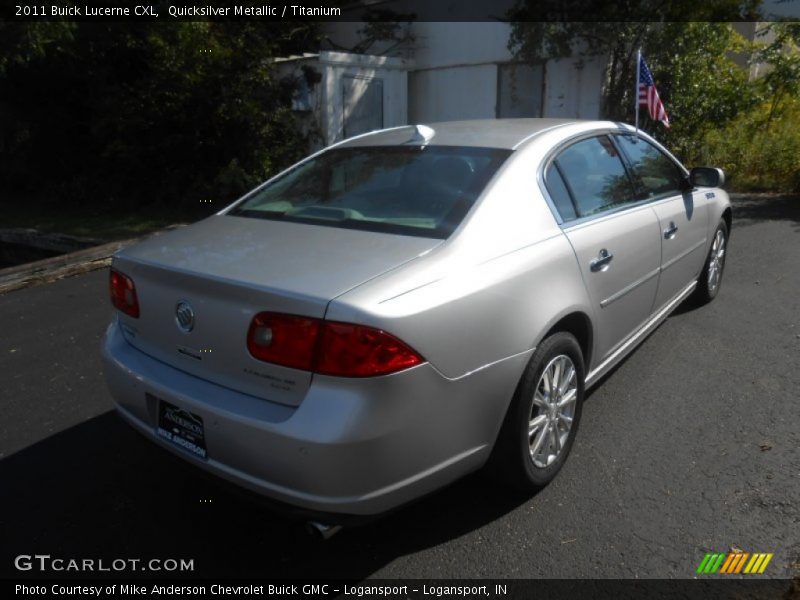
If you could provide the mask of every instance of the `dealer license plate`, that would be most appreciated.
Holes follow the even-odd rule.
[[[157,432],[159,436],[168,440],[187,451],[202,458],[207,458],[203,423],[202,418],[197,415],[163,400],[159,399],[158,407],[158,425]]]

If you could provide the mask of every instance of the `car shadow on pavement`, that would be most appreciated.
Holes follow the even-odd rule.
[[[348,528],[326,542],[308,535],[302,522],[280,516],[214,482],[194,468],[142,438],[110,411],[52,436],[0,460],[0,532],[4,533],[1,576],[37,576],[42,574],[13,572],[13,558],[20,554],[45,554],[65,558],[89,558],[194,559],[194,577],[365,578],[400,556],[437,545],[486,525],[531,499],[491,482],[483,473],[472,475],[407,507],[361,526]],[[161,573],[136,573],[143,576],[165,576]],[[53,575],[81,576],[66,572]]]
[[[734,223],[733,228],[734,235],[737,227],[750,225],[758,222],[770,220],[783,220],[792,222],[796,230],[800,231],[800,196],[796,195],[742,195],[734,197],[732,202]]]

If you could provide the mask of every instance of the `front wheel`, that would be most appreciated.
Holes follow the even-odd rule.
[[[698,284],[695,293],[695,297],[699,304],[706,304],[715,298],[721,285],[724,268],[727,249],[728,235],[728,229],[725,221],[721,220],[714,234],[712,241],[711,247],[702,271],[698,280]]]
[[[496,444],[494,462],[510,485],[530,491],[540,489],[553,479],[564,464],[573,444],[581,414],[584,391],[584,366],[582,353],[576,338],[569,333],[559,332],[543,341],[532,356],[510,406]]]

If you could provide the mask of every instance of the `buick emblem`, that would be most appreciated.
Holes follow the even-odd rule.
[[[194,326],[195,316],[192,308],[186,301],[181,301],[176,306],[176,322],[180,330],[187,333],[191,331]]]

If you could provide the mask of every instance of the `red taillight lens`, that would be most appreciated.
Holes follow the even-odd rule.
[[[247,346],[252,356],[263,361],[298,369],[311,370],[314,357],[314,351],[320,326],[320,320],[292,315],[272,313],[259,313],[254,317],[249,329],[247,339]]]
[[[384,331],[364,326],[276,313],[262,312],[253,317],[247,336],[247,346],[252,356],[256,359],[293,368],[317,372],[321,374],[344,377],[367,377],[387,374],[409,368],[425,361],[420,355],[401,341]]]
[[[325,322],[321,339],[315,371],[327,375],[350,377],[365,377],[389,374],[417,365],[425,361],[422,357],[398,339],[383,331],[363,326],[333,322]]]
[[[110,293],[112,304],[118,309],[124,313],[134,318],[138,318],[140,313],[137,295],[135,285],[131,278],[118,271],[110,269]]]

